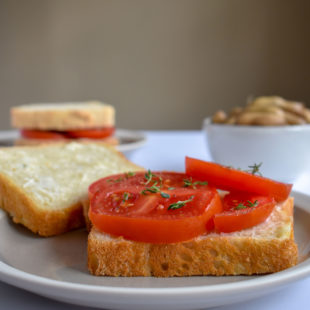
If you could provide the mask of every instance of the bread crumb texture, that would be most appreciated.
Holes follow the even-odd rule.
[[[71,144],[49,146],[4,148],[0,150],[0,206],[10,214],[16,223],[21,223],[31,230],[45,236],[55,235],[85,225],[82,208],[82,200],[86,199],[89,185],[100,178],[112,174],[143,169],[128,161],[123,155],[112,148],[103,145],[71,143]]]
[[[13,127],[23,129],[54,130],[87,129],[93,128],[114,126],[115,122],[115,110],[113,106],[96,101],[91,101],[87,102],[63,103],[42,103],[19,106],[11,109],[11,123]]]
[[[97,230],[93,226],[88,239],[88,268],[93,275],[119,276],[152,276],[161,277],[207,275],[221,276],[226,275],[241,275],[262,274],[276,272],[293,266],[297,263],[298,251],[293,235],[293,220],[292,215],[293,201],[290,197],[286,202],[279,205],[275,208],[268,222],[240,232],[225,234],[218,234],[214,233],[196,238],[190,241],[172,244],[153,244],[141,243],[112,237]],[[286,228],[280,229],[281,224]]]

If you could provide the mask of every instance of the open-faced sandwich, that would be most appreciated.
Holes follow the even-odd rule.
[[[293,198],[289,197],[291,185],[274,181],[255,174],[259,166],[253,166],[253,172],[246,172],[191,158],[186,159],[186,173],[147,171],[130,162],[111,147],[99,144],[85,143],[69,143],[35,147],[17,147],[0,149],[0,206],[18,223],[43,236],[57,235],[85,225],[82,210],[82,201],[90,201],[84,204],[92,224],[88,239],[88,268],[93,275],[122,276],[156,276],[161,277],[203,275],[246,275],[276,272],[293,266],[297,263],[298,255],[297,246],[294,240],[293,217]]]
[[[294,266],[297,262],[298,256],[297,246],[294,240],[293,219],[293,198],[289,197],[292,186],[255,175],[259,166],[253,165],[253,172],[246,172],[191,158],[186,158],[186,173],[164,172],[143,172],[120,174],[106,177],[92,184],[89,188],[90,207],[88,212],[92,225],[88,240],[88,268],[93,275],[120,276],[155,276],[159,277],[205,275],[246,275],[272,273]]]
[[[19,145],[34,145],[59,142],[85,141],[100,142],[111,144],[113,145],[118,144],[118,139],[114,136],[115,128],[115,111],[113,106],[96,101],[88,101],[90,102],[72,103],[55,103],[33,104],[15,107],[11,109],[11,118],[12,126],[20,130],[21,138],[15,142]]]

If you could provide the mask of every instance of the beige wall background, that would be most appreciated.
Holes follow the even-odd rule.
[[[0,0],[0,130],[9,128],[9,110],[11,106],[34,102],[77,101],[92,99],[99,99],[113,104],[117,111],[117,123],[119,127],[137,129],[199,129],[204,117],[213,113],[220,108],[228,109],[233,106],[243,104],[248,95],[277,94],[290,99],[300,100],[310,104],[309,74],[310,70],[310,1],[296,0],[152,0]]]

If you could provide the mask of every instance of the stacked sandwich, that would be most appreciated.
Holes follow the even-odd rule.
[[[115,111],[113,106],[96,101],[88,102],[55,104],[31,104],[12,108],[11,113],[12,126],[20,130],[21,138],[15,142],[19,145],[36,145],[44,143],[66,142],[77,141],[93,141],[106,143],[114,145],[119,142],[114,135],[115,129]]]

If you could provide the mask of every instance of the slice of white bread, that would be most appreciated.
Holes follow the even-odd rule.
[[[276,206],[267,220],[263,223],[254,227],[239,232],[219,234],[215,233],[207,234],[186,242],[170,244],[155,244],[143,243],[126,240],[121,237],[113,237],[99,231],[92,226],[88,239],[88,268],[93,275],[118,276],[149,276],[164,277],[179,276],[212,275],[218,276],[227,275],[241,275],[262,274],[276,272],[293,266],[297,263],[298,251],[294,238],[293,219],[293,198],[288,198],[286,201]]]
[[[143,169],[127,160],[123,155],[111,147],[95,144],[70,143],[61,145],[30,147],[13,147],[0,149],[0,206],[13,218],[14,222],[22,224],[34,232],[44,236],[56,235],[85,225],[81,201],[87,198],[89,185],[98,179],[112,174]]]
[[[115,125],[115,111],[113,106],[96,101],[88,101],[90,102],[70,103],[48,103],[24,105],[11,108],[11,123],[14,128],[25,129],[50,130],[66,131],[72,129],[85,129],[105,127],[111,127]]]

